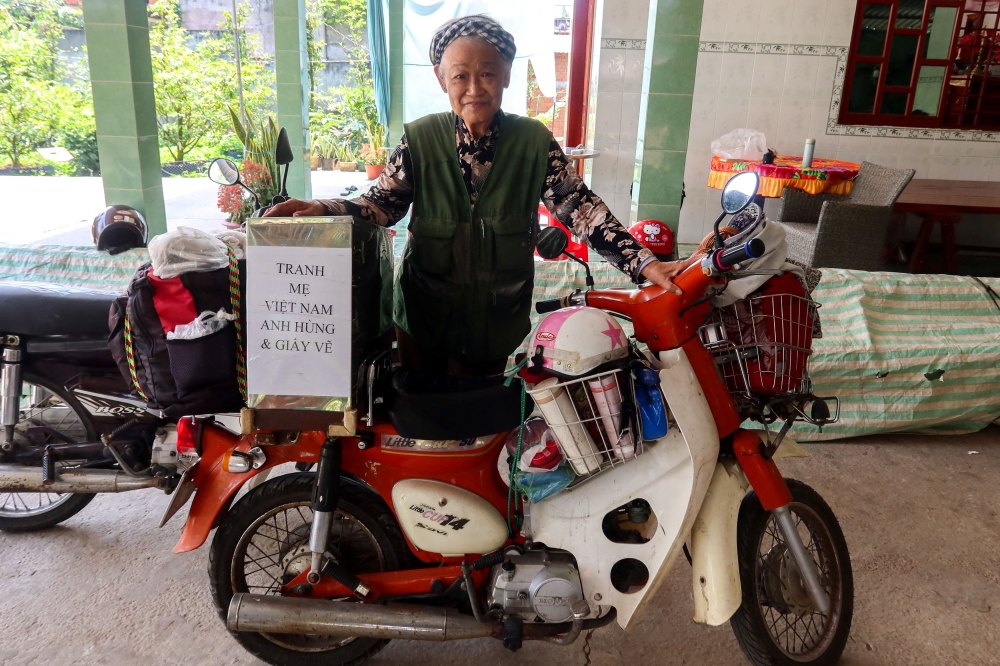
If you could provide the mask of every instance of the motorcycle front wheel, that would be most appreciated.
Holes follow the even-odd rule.
[[[85,408],[65,389],[39,377],[26,375],[23,380],[18,422],[15,428],[15,440],[19,445],[31,447],[62,443],[66,440],[45,432],[46,428],[74,442],[97,441],[96,431]],[[0,491],[0,531],[15,532],[37,531],[50,528],[70,518],[87,506],[96,495],[89,493],[62,494],[54,493],[20,493]],[[41,435],[29,439],[28,431],[34,427]],[[59,461],[58,466],[73,466],[74,461]]]
[[[216,532],[210,554],[209,571],[214,603],[224,623],[233,594],[240,592],[269,595],[281,594],[279,588],[310,567],[309,537],[312,520],[311,501],[316,473],[296,473],[275,478],[257,487],[236,504]],[[339,487],[338,507],[331,525],[326,554],[353,575],[397,570],[409,557],[408,548],[394,517],[382,500],[371,491],[343,477]],[[361,663],[384,647],[389,640],[355,637],[230,632],[243,647],[260,659],[275,666],[349,666]]]
[[[742,603],[730,621],[737,639],[747,658],[756,666],[831,666],[839,661],[847,642],[853,614],[854,594],[852,569],[847,545],[835,515],[819,494],[805,484],[794,480],[786,480],[794,501],[788,507],[807,551],[816,563],[822,584],[830,599],[830,610],[821,614],[814,606],[774,517],[762,507],[755,493],[748,494],[741,503],[737,532],[738,557],[742,589]]]

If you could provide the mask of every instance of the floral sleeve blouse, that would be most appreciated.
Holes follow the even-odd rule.
[[[550,144],[544,190],[539,197],[555,218],[565,225],[611,263],[638,283],[642,281],[641,272],[646,265],[655,259],[651,251],[638,243],[612,214],[603,200],[591,191],[575,171],[555,139]],[[368,191],[354,199],[320,199],[331,215],[352,215],[383,226],[391,226],[405,216],[413,199],[411,158],[405,135],[389,156],[384,171]],[[489,173],[498,145],[501,110],[481,138],[475,139],[460,117],[456,123],[456,141],[459,160],[470,199],[474,203]]]

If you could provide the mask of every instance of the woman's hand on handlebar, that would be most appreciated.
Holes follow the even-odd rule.
[[[681,289],[674,284],[673,279],[694,262],[693,257],[689,259],[669,262],[654,261],[648,264],[642,271],[642,275],[653,284],[660,286],[670,292],[679,295],[683,294]]]
[[[327,210],[325,205],[318,201],[312,200],[301,200],[293,198],[272,207],[265,213],[264,217],[278,217],[301,216],[307,217],[324,216],[328,214]]]

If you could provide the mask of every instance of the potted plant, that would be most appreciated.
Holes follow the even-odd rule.
[[[336,159],[336,151],[337,147],[335,139],[330,134],[325,134],[317,137],[314,141],[313,151],[318,155],[320,162],[320,167],[324,170],[333,170]]]
[[[265,120],[257,121],[247,113],[245,122],[241,119],[237,110],[230,105],[229,109],[235,133],[245,149],[246,157],[240,167],[243,182],[252,190],[257,193],[262,202],[269,202],[278,191],[278,168],[276,160],[276,148],[279,129],[276,116],[269,113]],[[218,208],[229,216],[224,226],[237,229],[254,212],[254,202],[239,185],[219,186],[217,202]]]
[[[341,144],[336,146],[336,155],[339,160],[336,167],[339,171],[352,172],[357,170],[357,159],[354,153],[347,144]]]
[[[321,163],[321,158],[316,145],[314,141],[310,154],[310,170],[312,171],[319,170]]]
[[[385,143],[385,128],[377,121],[366,122],[366,131],[368,142],[363,147],[359,155],[365,164],[367,179],[373,180],[379,177],[385,167],[387,150]]]
[[[255,207],[254,201],[240,185],[219,185],[217,203],[219,209],[227,214],[227,221],[222,224],[229,228],[238,228],[253,214]],[[240,166],[241,178],[244,184],[261,196],[261,201],[268,201],[277,193],[268,168],[250,160],[244,160]]]

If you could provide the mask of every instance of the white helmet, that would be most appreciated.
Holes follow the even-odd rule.
[[[628,339],[622,327],[614,317],[599,309],[587,307],[572,307],[553,312],[545,317],[534,332],[529,345],[529,353],[534,368],[547,370],[555,374],[566,376],[578,376],[583,375],[606,363],[627,357],[629,353]]]

